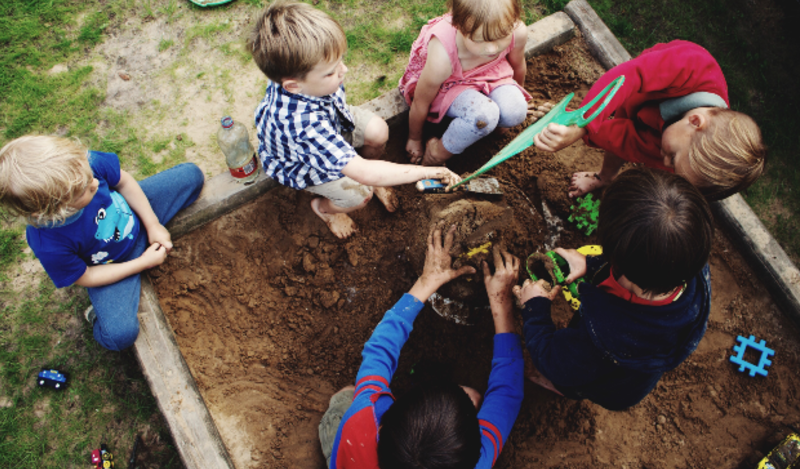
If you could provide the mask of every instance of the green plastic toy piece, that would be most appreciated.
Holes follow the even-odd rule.
[[[550,123],[555,123],[567,126],[576,125],[582,128],[589,124],[604,109],[624,83],[625,77],[620,75],[613,81],[600,93],[586,105],[574,111],[568,111],[565,109],[575,94],[571,92],[555,106],[544,116],[529,126],[478,170],[452,187],[453,189],[488,171],[503,162],[518,154],[532,145],[534,137],[538,134]],[[604,99],[602,103],[592,115],[584,117],[600,99]]]
[[[577,198],[578,206],[572,205],[569,209],[573,212],[568,216],[568,221],[576,224],[577,229],[581,231],[587,236],[591,235],[597,228],[599,212],[600,200],[594,200],[592,194],[590,193],[585,196]]]
[[[563,257],[553,251],[549,251],[544,254],[553,261],[553,269],[552,274],[555,279],[555,284],[567,289],[573,298],[579,298],[578,289],[578,284],[584,281],[583,277],[578,279],[567,285],[565,281],[569,275],[570,271],[568,263]],[[534,253],[529,256],[526,262],[526,269],[529,275],[534,282],[539,280],[542,274],[537,275],[531,267],[529,259],[538,253]],[[546,278],[544,279],[549,282],[554,279]]]

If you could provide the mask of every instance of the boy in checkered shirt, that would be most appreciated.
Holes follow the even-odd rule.
[[[311,201],[312,209],[337,237],[344,239],[356,231],[356,225],[347,214],[366,205],[374,193],[390,213],[397,209],[397,199],[390,187],[429,178],[439,179],[450,186],[461,179],[445,167],[425,167],[413,165],[402,165],[375,159],[382,154],[388,138],[388,126],[380,117],[368,111],[346,104],[343,79],[347,69],[342,60],[346,49],[346,37],[340,25],[327,15],[307,4],[281,0],[276,0],[258,18],[247,45],[256,63],[269,79],[265,96],[255,112],[255,120],[259,142],[259,154],[267,174],[283,185],[320,195]],[[361,156],[354,149],[359,148]]]

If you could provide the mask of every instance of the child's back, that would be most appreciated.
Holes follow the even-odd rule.
[[[557,330],[550,317],[550,301],[547,295],[534,293],[535,285],[527,285],[523,314],[526,343],[536,368],[560,392],[570,398],[590,400],[612,410],[620,410],[636,404],[654,388],[663,373],[677,367],[694,351],[704,334],[710,310],[711,289],[707,261],[713,235],[710,210],[702,195],[683,178],[662,171],[637,168],[622,173],[607,189],[602,202],[598,228],[604,255],[584,257],[575,251],[558,250],[570,263],[571,275],[583,276],[586,281],[578,286],[582,305],[569,327]]]

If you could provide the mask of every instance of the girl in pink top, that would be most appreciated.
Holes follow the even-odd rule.
[[[410,61],[398,88],[411,108],[409,114],[409,136],[406,149],[412,162],[427,165],[440,165],[454,154],[460,154],[469,146],[490,133],[497,127],[506,128],[521,124],[527,116],[527,102],[531,97],[523,88],[526,71],[524,52],[528,30],[520,20],[521,9],[520,0],[448,0],[449,13],[431,20],[422,30],[412,46]],[[431,138],[423,150],[422,131],[425,120],[437,123],[446,115],[454,118],[441,139]]]

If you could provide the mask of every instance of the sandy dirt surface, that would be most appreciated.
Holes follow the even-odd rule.
[[[255,468],[322,468],[324,464],[317,437],[317,425],[333,392],[354,382],[362,347],[386,310],[411,286],[417,276],[413,260],[421,254],[415,239],[432,220],[433,195],[421,196],[410,186],[399,188],[400,210],[389,215],[376,200],[353,216],[361,231],[346,242],[335,239],[309,209],[310,196],[284,187],[178,240],[167,264],[151,271],[161,302],[191,371],[238,469]],[[750,467],[781,437],[786,425],[800,422],[797,328],[785,318],[722,232],[717,234],[711,261],[713,295],[709,328],[697,351],[678,368],[664,376],[654,391],[640,404],[625,412],[609,412],[591,403],[566,400],[528,382],[523,407],[496,467],[629,468]],[[485,391],[491,364],[492,322],[488,314],[475,316],[470,327],[446,320],[425,306],[405,347],[392,386],[398,397],[427,376],[445,374],[460,383]],[[564,219],[569,205],[565,192],[568,175],[576,169],[597,169],[603,154],[579,144],[552,156],[529,149],[491,172],[511,192],[520,191],[539,212],[542,199]],[[578,39],[529,62],[528,86],[537,101],[557,99],[574,90],[580,99],[601,71]],[[750,378],[728,361],[737,334],[765,339],[777,351],[767,378]],[[511,138],[494,134],[449,165],[457,172],[475,170]],[[528,237],[510,247],[520,256],[527,255],[527,242],[539,244],[548,230],[540,212],[531,217]],[[557,245],[576,247],[593,242],[564,223]],[[387,158],[402,162],[405,133],[394,128]],[[562,299],[554,307],[554,317],[564,319],[572,313]]]

